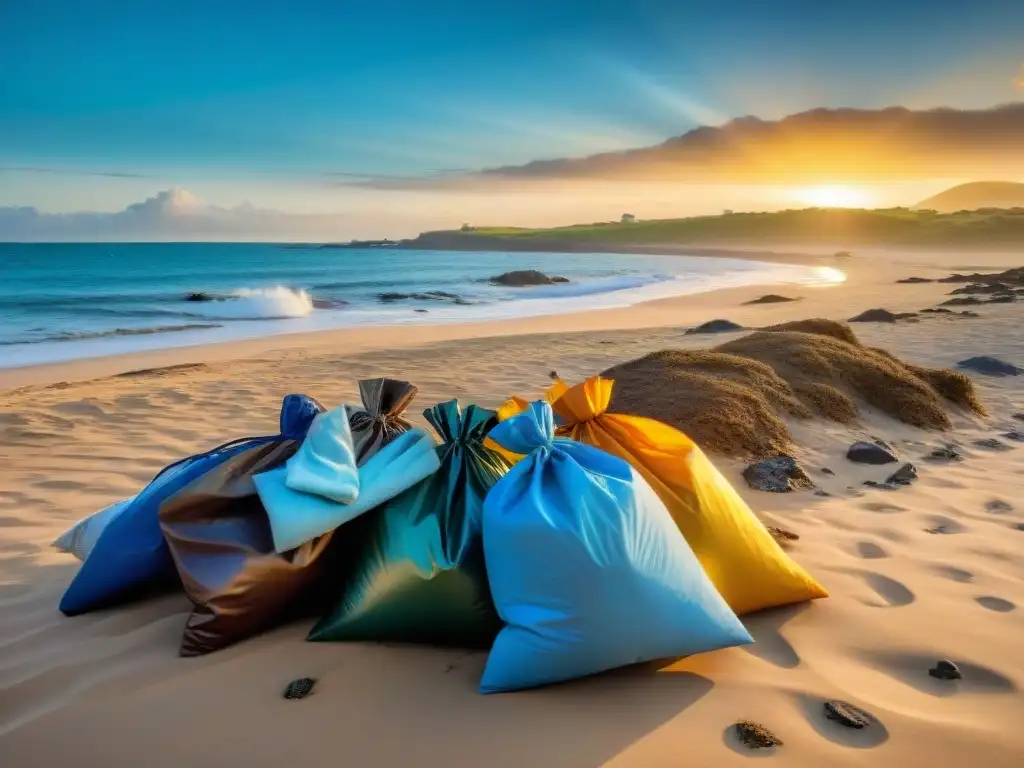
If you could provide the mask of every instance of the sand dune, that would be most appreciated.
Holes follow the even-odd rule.
[[[830,589],[831,599],[745,617],[755,645],[621,671],[537,691],[485,698],[475,693],[484,654],[376,644],[304,643],[311,622],[294,624],[206,657],[184,660],[176,655],[189,603],[179,594],[68,620],[56,605],[77,564],[48,545],[71,521],[135,491],[167,462],[237,435],[262,434],[273,428],[281,396],[303,390],[327,404],[354,399],[358,378],[400,373],[421,387],[414,411],[453,396],[494,407],[512,392],[539,395],[552,368],[570,382],[659,348],[709,346],[735,336],[686,336],[681,327],[724,316],[751,327],[815,315],[843,319],[875,306],[901,312],[935,305],[952,286],[892,284],[910,274],[937,276],[964,265],[1017,265],[993,256],[852,259],[847,285],[802,291],[803,302],[742,306],[764,289],[731,291],[588,315],[481,326],[329,334],[4,373],[0,410],[0,765],[6,766],[388,766],[556,766],[565,768],[740,765],[763,753],[782,766],[1012,766],[1024,761],[1024,654],[1024,444],[1003,439],[1013,449],[993,452],[973,443],[1024,425],[1012,416],[1024,410],[1024,378],[976,378],[990,418],[955,410],[947,433],[921,431],[867,408],[858,422],[788,421],[802,462],[825,495],[756,493],[740,480],[741,462],[717,462],[765,522],[800,534],[789,551]],[[921,366],[947,366],[974,354],[993,354],[1024,366],[1023,311],[1013,304],[981,308],[982,318],[858,325],[857,336]],[[890,439],[921,472],[917,484],[895,492],[867,489],[864,480],[882,480],[893,467],[859,467],[843,458],[850,441],[873,435]],[[879,722],[862,732],[825,720],[822,701],[844,699],[870,711]],[[785,745],[754,754],[737,742],[731,726],[744,718],[765,724]],[[297,702],[280,698],[289,680],[308,676],[320,680],[312,696]],[[943,657],[957,662],[965,677],[955,682],[936,681],[926,670]],[[923,456],[949,441],[959,444],[964,462],[930,462]]]

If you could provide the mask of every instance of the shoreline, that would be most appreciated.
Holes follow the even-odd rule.
[[[1015,264],[1019,256],[984,254],[965,255],[915,251],[873,252],[841,261],[845,282],[821,285],[767,284],[725,288],[641,302],[631,306],[504,319],[448,323],[364,326],[317,330],[143,351],[0,369],[0,392],[55,383],[99,379],[135,370],[276,356],[302,349],[313,353],[331,350],[354,354],[385,349],[409,349],[441,342],[561,332],[607,331],[694,325],[713,319],[726,318],[755,328],[754,318],[768,316],[776,322],[815,316],[832,316],[836,303],[859,297],[861,311],[879,306],[878,292],[896,288],[887,308],[896,312],[919,309],[949,292],[943,284],[893,285],[896,280],[914,274],[940,276],[959,269],[997,270],[1001,265]],[[797,302],[745,307],[744,302],[778,290],[801,299]],[[821,266],[819,257],[803,253],[804,265]],[[714,344],[715,335],[687,337]]]

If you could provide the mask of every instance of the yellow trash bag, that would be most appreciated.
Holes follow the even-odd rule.
[[[695,443],[682,432],[658,421],[633,415],[607,413],[614,382],[595,376],[571,389],[559,380],[547,389],[547,397],[561,423],[556,434],[597,447],[628,462],[641,473],[663,501],[713,584],[737,615],[828,596],[824,588],[783,551],[746,504]],[[518,412],[518,397],[505,403],[498,417],[503,420]]]

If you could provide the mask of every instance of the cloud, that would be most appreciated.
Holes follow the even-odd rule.
[[[520,186],[541,181],[632,181],[746,184],[792,184],[970,178],[1001,178],[1024,175],[1024,103],[1013,103],[985,109],[969,110],[946,108],[913,110],[902,107],[869,110],[855,109],[816,109],[769,121],[751,116],[733,119],[718,126],[702,126],[656,145],[578,157],[539,160],[452,176],[413,179],[377,178],[353,181],[352,185],[391,189],[454,189]]]
[[[147,177],[141,174],[116,171],[94,171],[44,167],[16,166],[0,166],[0,173],[22,173],[101,177],[131,179],[142,179]]]
[[[118,212],[44,213],[33,207],[0,207],[0,241],[205,241],[235,240],[239,241],[325,239],[339,238],[352,224],[351,218],[338,214],[292,214],[272,209],[261,209],[248,204],[227,208],[207,205],[185,189],[176,188],[163,191],[141,202],[130,205]]]

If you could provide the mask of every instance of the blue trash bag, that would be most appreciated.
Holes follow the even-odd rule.
[[[118,602],[159,583],[173,583],[177,575],[159,523],[158,511],[164,500],[213,468],[253,446],[285,439],[301,439],[315,416],[325,409],[309,396],[292,394],[285,397],[281,409],[279,435],[237,439],[201,454],[185,458],[165,468],[107,525],[64,594],[59,607],[67,615],[80,614]]]
[[[535,402],[526,411],[499,424],[488,436],[508,451],[528,455],[499,480],[486,497],[483,515],[484,554],[492,595],[504,626],[493,644],[479,688],[481,693],[509,691],[559,682],[653,659],[684,656],[752,642],[750,635],[710,582],[664,505],[644,479],[625,462],[591,446],[553,436],[553,411],[547,403]]]

